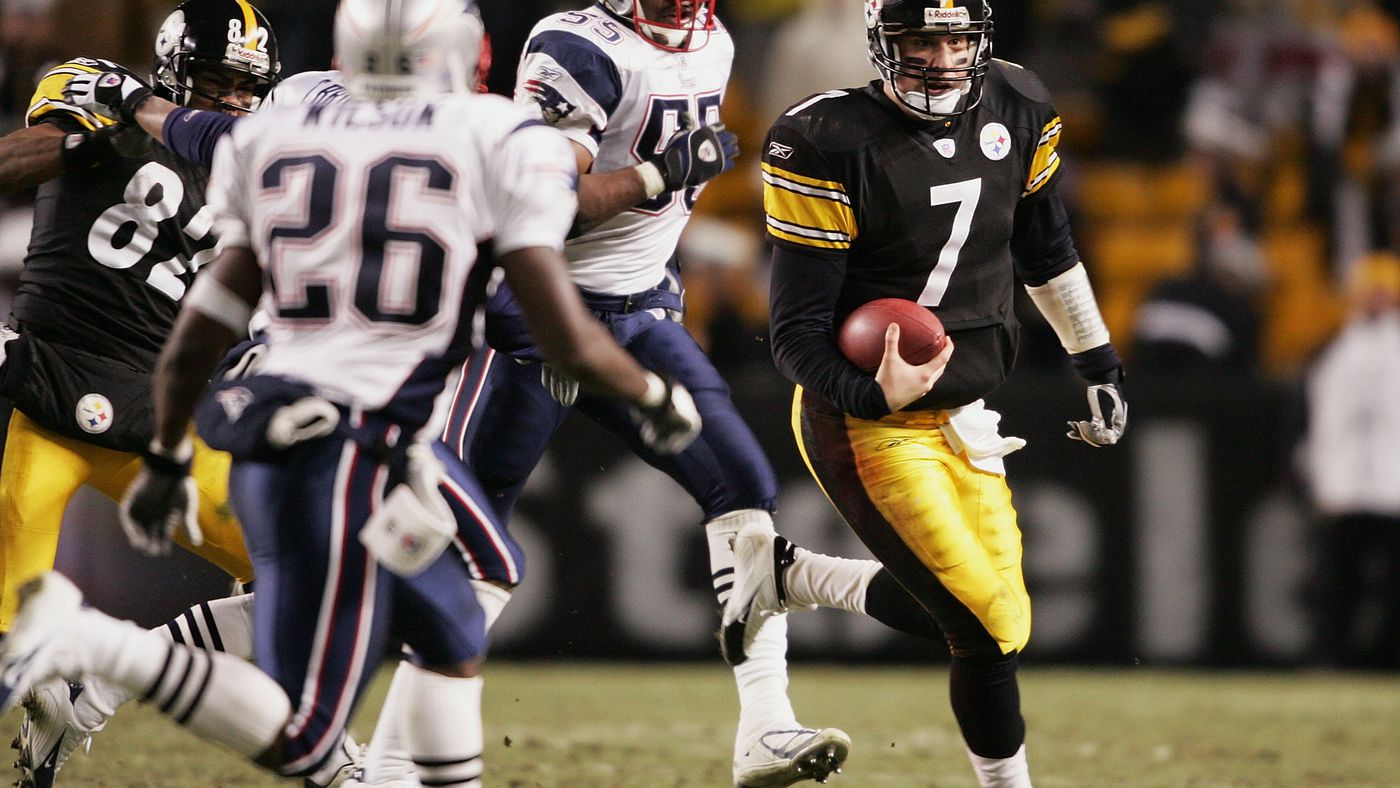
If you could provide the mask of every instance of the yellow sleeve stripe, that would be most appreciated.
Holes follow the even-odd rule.
[[[1054,117],[1043,129],[1029,169],[1030,173],[1022,197],[1033,194],[1045,185],[1057,171],[1061,162],[1056,149],[1060,137],[1062,125],[1060,117]]]
[[[838,184],[803,177],[800,183],[792,174],[764,164],[764,201],[768,231],[777,238],[809,246],[831,249],[849,249],[857,233],[855,218],[847,197]],[[819,182],[822,186],[808,185]],[[824,186],[836,186],[833,190]]]
[[[100,68],[73,61],[69,61],[48,71],[39,82],[26,114],[26,125],[32,125],[51,112],[63,112],[71,116],[89,130],[115,124],[114,120],[88,112],[68,103],[62,92],[73,75],[99,73]]]
[[[844,187],[841,183],[833,181],[826,181],[801,175],[775,166],[767,162],[762,162],[761,167],[766,181],[770,177],[799,186],[812,187],[822,190],[840,194],[844,199]]]

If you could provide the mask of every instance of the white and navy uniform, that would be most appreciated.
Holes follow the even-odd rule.
[[[504,523],[478,517],[481,507],[475,499],[479,486],[456,453],[441,445],[434,450],[444,463],[446,475],[442,491],[458,522],[458,535],[454,543],[474,579],[514,585],[522,581],[525,569],[524,553]],[[216,144],[237,125],[239,119],[225,114],[181,109],[173,112],[165,127],[166,142],[170,149],[196,162],[211,163]],[[333,104],[346,101],[349,97],[342,71],[304,71],[282,80],[269,96],[264,108],[283,106]],[[203,437],[211,439],[210,431],[228,427],[227,418],[220,409],[202,411],[209,419],[200,419]],[[250,341],[234,348],[222,365],[229,370],[254,343]],[[254,318],[260,340],[263,315]]]
[[[402,640],[424,664],[452,664],[480,655],[485,649],[484,619],[461,560],[446,554],[416,578],[404,579],[380,568],[355,537],[371,511],[402,477],[409,441],[433,439],[441,432],[445,381],[469,352],[472,340],[474,274],[480,274],[477,244],[490,237],[503,252],[538,246],[560,249],[576,208],[576,177],[572,154],[564,138],[509,101],[495,96],[458,96],[431,101],[359,102],[273,108],[241,121],[217,148],[209,195],[222,245],[253,249],[264,271],[268,347],[257,373],[243,382],[251,388],[261,381],[314,393],[340,406],[344,419],[335,434],[266,455],[235,457],[229,483],[258,579],[254,635],[256,662],[281,684],[294,705],[283,772],[292,775],[320,763],[335,741],[391,637]]]
[[[644,459],[667,473],[690,492],[708,520],[739,509],[775,509],[777,480],[759,445],[734,408],[727,385],[684,327],[667,316],[681,313],[680,285],[671,263],[698,188],[660,194],[569,240],[566,250],[572,276],[588,306],[641,365],[682,382],[693,395],[704,420],[701,436],[679,455],[660,457],[643,448],[625,405],[581,393],[575,407],[619,435]],[[731,38],[720,24],[701,50],[677,53],[659,49],[637,34],[630,23],[597,6],[554,15],[538,23],[527,43],[517,77],[517,101],[533,108],[575,143],[594,153],[593,171],[602,172],[633,166],[660,153],[688,114],[705,123],[716,124],[734,51]],[[495,351],[477,355],[462,378],[446,438],[466,458],[496,502],[498,516],[507,519],[521,488],[567,413],[541,384],[538,366],[496,362]],[[530,358],[531,351],[521,323],[509,332],[509,295],[503,289],[493,300],[487,338],[496,350]]]

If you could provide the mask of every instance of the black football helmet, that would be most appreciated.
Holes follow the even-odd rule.
[[[923,81],[923,90],[903,93],[896,89],[891,91],[904,106],[923,117],[950,117],[966,113],[976,107],[981,99],[983,82],[991,62],[993,24],[991,7],[987,0],[865,0],[865,12],[869,57],[882,78],[892,85],[896,76],[909,77]],[[901,58],[897,42],[899,36],[908,33],[967,35],[975,54],[971,65],[957,68],[941,68],[907,62]],[[931,83],[960,83],[960,96],[953,106],[937,107],[930,99]]]
[[[196,95],[214,102],[223,109],[246,112],[245,108],[197,90],[190,67],[198,63],[253,77],[254,82],[254,110],[276,83],[280,69],[277,41],[264,15],[245,0],[187,0],[168,15],[162,24],[156,40],[153,78],[158,89],[163,89],[174,103],[184,106]]]

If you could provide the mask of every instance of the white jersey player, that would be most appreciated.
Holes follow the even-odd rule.
[[[641,448],[639,455],[682,485],[702,509],[715,591],[722,605],[732,581],[731,537],[746,524],[771,528],[777,495],[777,480],[757,441],[737,413],[725,383],[685,328],[669,317],[682,313],[681,288],[671,263],[700,186],[732,166],[738,143],[718,120],[734,49],[729,35],[713,14],[714,0],[606,0],[591,7],[550,16],[533,28],[517,75],[516,98],[570,138],[581,175],[575,233],[566,246],[571,276],[586,302],[617,339],[645,367],[686,385],[705,419],[701,436],[689,450],[665,458]],[[636,447],[638,432],[624,410],[584,393],[548,365],[498,363],[490,351],[474,359],[462,376],[446,436],[478,474],[500,520],[507,521],[522,488],[571,405]],[[735,669],[741,708],[733,758],[735,783],[744,786],[785,785],[804,779],[824,779],[843,764],[850,742],[842,731],[800,726],[786,695],[786,618],[775,617],[759,631],[764,644]],[[508,291],[488,306],[488,338],[496,349],[526,361],[538,358],[529,337],[510,330]]]
[[[425,785],[481,786],[480,670],[485,650],[484,616],[462,560],[442,551],[457,529],[437,484],[443,471],[431,448],[434,401],[469,346],[471,315],[464,307],[479,241],[489,236],[547,355],[603,394],[632,402],[651,450],[664,454],[686,447],[700,426],[684,389],[645,371],[590,318],[566,278],[560,249],[571,218],[573,167],[564,139],[499,98],[436,95],[466,92],[481,38],[480,21],[462,0],[342,0],[337,15],[336,44],[353,102],[279,110],[237,129],[217,150],[211,189],[222,250],[192,288],[156,368],[156,435],[122,504],[123,525],[136,546],[162,552],[192,513],[189,419],[210,374],[260,299],[272,318],[273,344],[259,373],[222,384],[206,408],[220,413],[234,459],[228,482],[263,592],[255,595],[255,666],[229,655],[176,644],[82,606],[78,589],[56,572],[37,578],[0,651],[0,714],[9,709],[35,681],[96,675],[144,696],[176,721],[286,776],[310,774],[333,754],[349,714],[390,639],[400,639],[416,655],[415,677],[403,690],[411,717],[404,741]],[[476,488],[463,491],[483,518],[490,518]]]
[[[689,118],[705,126],[717,126],[734,55],[732,39],[716,18],[712,29],[691,33],[697,40],[682,52],[659,48],[652,38],[628,29],[633,22],[619,18],[615,7],[631,12],[631,0],[550,16],[533,29],[519,67],[516,100],[539,110],[547,121],[574,142],[595,173],[622,172],[656,158]],[[574,281],[589,291],[624,295],[652,288],[660,283],[703,184],[667,191],[633,203],[567,243]]]

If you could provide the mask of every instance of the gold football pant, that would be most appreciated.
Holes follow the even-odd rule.
[[[0,472],[0,631],[8,631],[19,606],[18,589],[26,581],[53,568],[64,511],[79,487],[86,483],[118,502],[140,468],[139,456],[82,443],[41,428],[16,409],[11,415]],[[228,505],[229,454],[212,450],[196,437],[192,473],[200,495],[198,520],[204,536],[201,547],[191,547],[183,534],[178,534],[175,541],[244,583],[252,579],[252,569],[237,521]]]
[[[939,426],[948,418],[944,411],[896,413],[875,421],[850,417],[815,395],[797,389],[793,410],[793,426],[804,461],[822,489],[850,527],[902,585],[939,623],[954,655],[989,653],[993,647],[1002,655],[1023,649],[1030,637],[1031,612],[1021,568],[1021,538],[1008,486],[1002,476],[978,470],[951,450]]]

